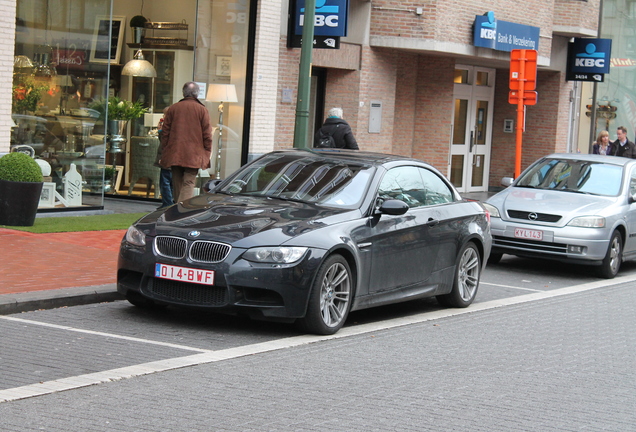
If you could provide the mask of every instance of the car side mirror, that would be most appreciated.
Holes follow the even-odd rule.
[[[215,187],[223,181],[219,179],[212,179],[207,181],[207,182],[203,184],[202,189],[207,193],[214,191]]]
[[[409,207],[406,203],[400,200],[394,199],[388,199],[383,201],[378,210],[381,214],[394,215],[403,215],[408,211]]]
[[[501,185],[505,187],[507,187],[511,186],[514,180],[514,178],[510,177],[503,177],[501,180]]]

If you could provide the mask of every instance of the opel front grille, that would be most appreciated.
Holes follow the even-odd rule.
[[[567,255],[567,244],[555,243],[540,241],[499,236],[493,236],[493,247],[499,247],[521,251],[530,252],[539,252],[560,255]]]
[[[549,214],[539,213],[524,211],[512,210],[508,210],[507,213],[510,218],[517,219],[526,220],[534,222],[546,222],[555,223],[562,219],[560,215]]]

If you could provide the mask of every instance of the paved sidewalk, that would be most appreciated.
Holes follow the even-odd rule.
[[[16,313],[28,310],[66,306],[112,300],[120,297],[116,291],[116,265],[119,246],[125,230],[37,234],[4,228],[0,228],[0,248],[3,258],[3,265],[0,269],[0,314]],[[77,212],[60,212],[40,214],[37,217],[50,217],[118,213],[152,212],[159,204],[154,202],[106,198],[104,204],[104,210]]]

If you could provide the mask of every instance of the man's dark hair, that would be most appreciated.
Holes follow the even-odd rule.
[[[626,134],[627,132],[627,131],[626,127],[622,126],[620,126],[616,129],[618,130],[622,130],[621,131]]]
[[[182,90],[184,98],[185,97],[192,97],[197,98],[199,93],[199,87],[197,83],[193,82],[188,82],[186,83],[185,83]]]

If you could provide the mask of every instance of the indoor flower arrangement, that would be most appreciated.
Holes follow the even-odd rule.
[[[28,112],[35,112],[37,108],[37,105],[45,92],[49,91],[49,86],[44,84],[38,83],[31,79],[27,79],[17,84],[13,85],[12,100],[12,109],[14,113],[24,114]]]
[[[118,97],[114,96],[109,98],[107,102],[102,100],[94,102],[90,107],[100,112],[100,118],[105,118],[105,112],[107,109],[108,115],[108,120],[131,120],[139,118],[149,110],[140,102],[133,102],[125,100],[122,100]]]

